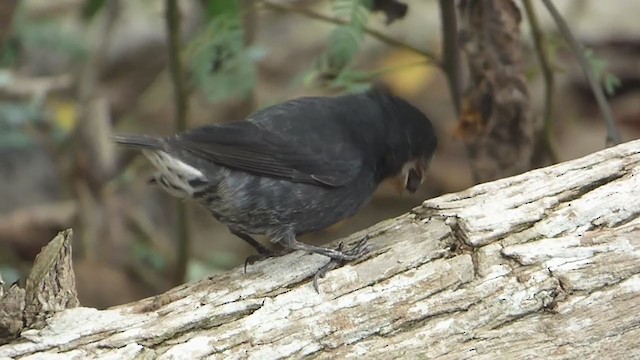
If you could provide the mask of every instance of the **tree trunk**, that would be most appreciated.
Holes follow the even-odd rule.
[[[476,183],[485,182],[522,173],[532,168],[532,158],[536,140],[534,135],[538,127],[532,116],[530,100],[523,62],[523,48],[520,33],[521,13],[513,0],[468,0],[459,2],[460,30],[458,37],[468,68],[469,78],[467,82],[456,132],[464,141],[469,155],[472,173]]]
[[[17,357],[33,354],[60,358],[186,358],[263,359],[307,357],[325,359],[364,358],[371,359],[408,358],[476,359],[517,358],[610,359],[639,357],[640,343],[640,140],[601,151],[580,159],[474,187],[462,192],[429,200],[410,213],[380,224],[348,238],[351,243],[368,233],[373,250],[366,258],[331,271],[320,283],[321,294],[315,293],[309,278],[326,261],[325,257],[298,252],[252,265],[245,274],[241,268],[195,283],[185,284],[159,296],[101,311],[82,307],[64,310],[48,318],[43,329],[23,330],[19,339],[0,347],[0,357]]]

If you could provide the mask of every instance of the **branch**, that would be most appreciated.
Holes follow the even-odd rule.
[[[294,13],[308,18],[322,21],[338,25],[347,25],[348,21],[331,17],[308,10],[300,7],[276,3],[265,0],[261,0],[260,3],[266,8],[270,10],[285,13]],[[363,31],[372,37],[390,46],[398,48],[405,49],[428,58],[435,64],[439,64],[439,62],[436,55],[426,50],[423,50],[390,37],[376,30],[365,27]]]
[[[166,13],[167,39],[169,46],[169,63],[171,78],[174,89],[174,99],[176,110],[176,125],[175,130],[178,132],[186,130],[187,126],[187,95],[184,79],[184,73],[181,61],[180,28],[181,25],[180,12],[178,7],[177,0],[167,0],[166,5]]]
[[[550,0],[542,0],[544,4],[550,13],[564,37],[571,47],[577,57],[590,85],[607,126],[607,145],[620,144],[621,138],[615,123],[614,117],[601,87],[593,72],[593,70],[584,54],[584,49],[580,42],[576,39],[558,11]]]
[[[552,134],[553,114],[554,78],[554,74],[544,44],[544,38],[533,7],[530,0],[523,0],[525,10],[531,29],[534,45],[543,76],[544,86],[544,124],[543,131],[537,142],[542,144],[552,163],[558,163],[558,157],[551,142]]]
[[[169,45],[169,62],[171,77],[174,89],[174,97],[176,116],[176,132],[181,132],[187,129],[187,113],[188,109],[187,98],[187,91],[184,80],[184,73],[181,62],[180,31],[180,15],[177,0],[166,0],[166,15],[167,37]],[[176,203],[178,250],[178,267],[176,277],[176,282],[181,283],[185,281],[190,251],[190,241],[187,210],[183,201],[177,199]]]
[[[461,106],[461,73],[457,23],[456,6],[454,1],[448,0],[440,0],[440,4],[442,28],[442,46],[443,58],[442,63],[446,74],[455,111],[457,117],[460,114]]]

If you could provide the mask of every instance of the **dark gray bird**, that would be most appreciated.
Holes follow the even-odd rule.
[[[325,228],[356,213],[358,209],[369,201],[379,184],[386,179],[399,175],[407,191],[415,192],[422,182],[424,173],[435,151],[437,140],[431,123],[424,114],[404,100],[381,90],[372,90],[364,93],[334,97],[303,97],[266,108],[251,115],[247,120],[201,127],[163,138],[141,135],[122,135],[114,137],[117,143],[140,149],[158,170],[152,180],[174,196],[194,199],[206,208],[234,234],[252,245],[261,254],[248,260],[277,255],[250,236],[262,233],[283,246],[285,252],[300,250],[324,255],[332,259],[314,275],[314,285],[317,291],[317,280],[340,262],[355,260],[368,251],[365,238],[351,250],[325,248],[298,242],[296,236]]]

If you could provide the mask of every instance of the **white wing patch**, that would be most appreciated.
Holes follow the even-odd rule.
[[[200,189],[207,183],[207,179],[201,171],[170,155],[163,151],[142,150],[142,152],[151,162],[158,171],[155,177],[160,186],[173,195],[179,197],[183,197],[192,196],[194,192]],[[195,186],[192,184],[200,184],[200,186]]]

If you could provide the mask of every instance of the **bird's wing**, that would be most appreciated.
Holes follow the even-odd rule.
[[[170,146],[185,150],[198,157],[221,165],[259,175],[284,179],[294,182],[318,184],[334,187],[339,187],[353,180],[359,174],[362,164],[360,154],[356,151],[336,152],[334,148],[327,151],[313,151],[308,147],[302,146],[293,139],[288,139],[252,122],[240,121],[221,125],[207,126],[196,128],[167,139]],[[324,143],[325,148],[332,146]]]

